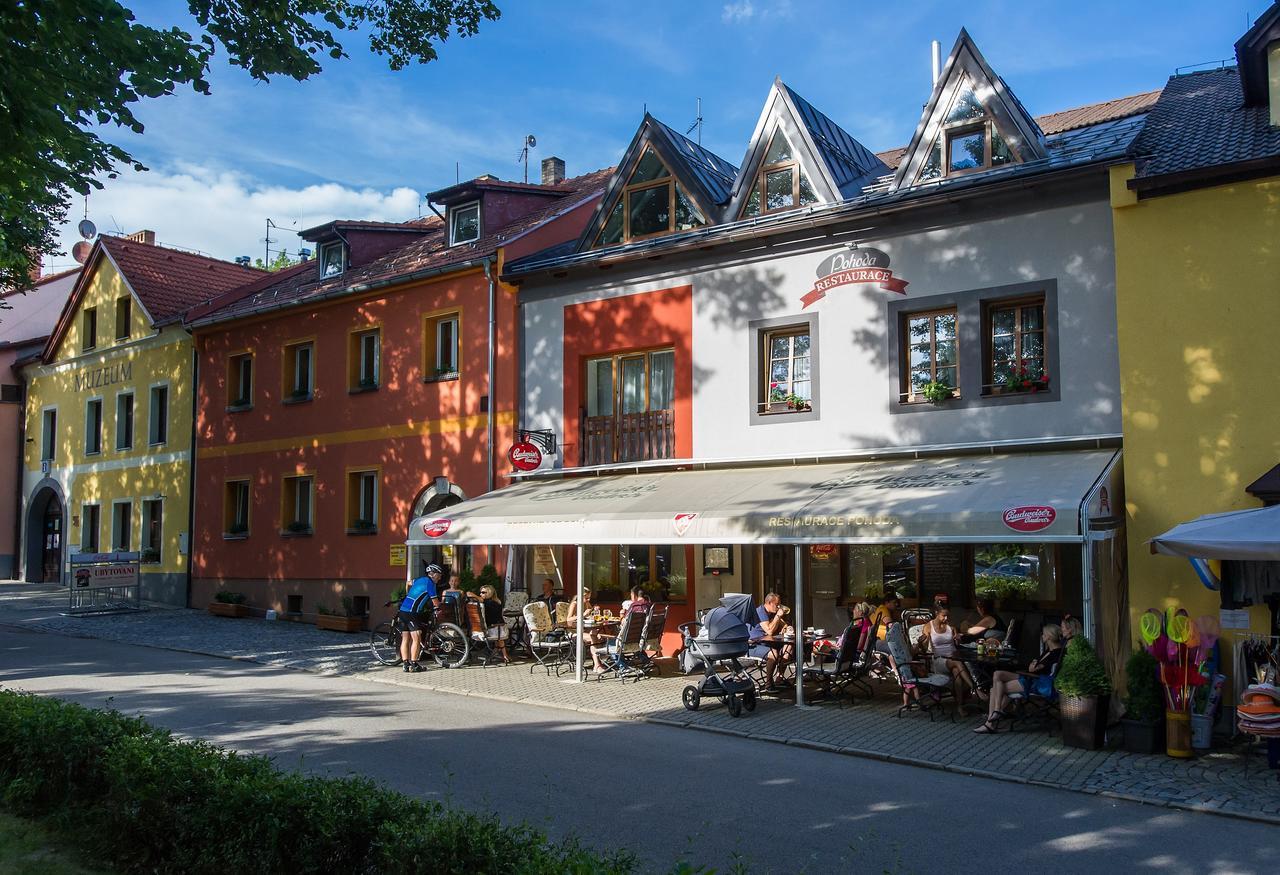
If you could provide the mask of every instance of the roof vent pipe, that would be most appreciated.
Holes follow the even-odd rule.
[[[932,69],[932,85],[936,86],[940,73],[941,62],[940,43],[938,40],[932,40],[931,45]]]

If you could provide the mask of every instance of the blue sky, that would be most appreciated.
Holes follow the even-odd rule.
[[[520,180],[516,157],[525,133],[537,135],[530,176],[541,158],[554,154],[566,159],[570,175],[613,164],[634,133],[645,109],[681,131],[693,122],[697,97],[703,100],[703,144],[738,164],[775,74],[876,151],[907,143],[930,91],[929,40],[941,40],[944,58],[962,25],[1032,114],[1040,114],[1157,88],[1179,67],[1228,58],[1248,19],[1268,7],[1267,0],[1119,3],[1098,0],[890,4],[751,0],[620,3],[556,0],[498,0],[503,19],[483,25],[477,37],[444,43],[437,62],[393,73],[359,33],[342,37],[351,59],[336,62],[307,82],[256,83],[219,59],[211,74],[212,97],[186,92],[146,103],[138,112],[145,134],[110,133],[152,169],[147,175],[127,172],[91,198],[89,213],[103,231],[153,228],[161,240],[227,257],[261,254],[265,219],[303,228],[335,217],[405,219],[418,215],[420,194],[454,183],[456,166],[464,179],[484,172]],[[183,4],[168,1],[136,3],[138,17],[150,24],[186,24]],[[298,239],[285,232],[279,242],[296,250]]]

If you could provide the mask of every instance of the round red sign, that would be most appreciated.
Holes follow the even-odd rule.
[[[1056,517],[1056,511],[1051,506],[1019,506],[1006,509],[1003,513],[1003,520],[1006,526],[1016,531],[1023,532],[1034,532],[1042,530],[1052,525]]]
[[[443,536],[449,529],[452,521],[448,519],[435,519],[423,523],[422,527],[424,534],[428,537],[437,538]]]
[[[513,468],[520,471],[533,471],[541,466],[543,458],[542,453],[536,445],[527,441],[514,443],[508,453],[508,458]]]

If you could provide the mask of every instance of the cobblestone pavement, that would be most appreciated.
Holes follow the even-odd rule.
[[[899,696],[896,688],[882,684],[874,700],[846,707],[831,703],[798,710],[787,698],[764,698],[755,712],[735,719],[714,699],[692,713],[681,705],[681,690],[691,679],[669,675],[627,684],[611,679],[574,684],[568,676],[550,677],[540,666],[524,664],[407,673],[373,663],[366,634],[346,635],[299,623],[217,618],[202,611],[159,607],[135,614],[88,617],[64,617],[65,591],[19,584],[0,584],[0,624],[61,634],[193,652],[466,695],[566,708],[605,716],[640,719],[1002,779],[1109,795],[1149,803],[1280,822],[1280,784],[1258,749],[1232,748],[1185,760],[1108,750],[1087,751],[1064,747],[1058,736],[1036,730],[977,736],[970,731],[980,718],[964,717],[954,723],[944,717],[932,721],[918,712],[895,718]]]

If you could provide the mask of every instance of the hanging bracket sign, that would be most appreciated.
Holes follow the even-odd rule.
[[[830,290],[844,285],[865,284],[877,284],[881,290],[905,295],[908,282],[895,276],[890,268],[890,257],[883,251],[873,248],[854,248],[840,251],[826,257],[817,268],[817,278],[812,289],[800,298],[804,309],[824,298]]]

